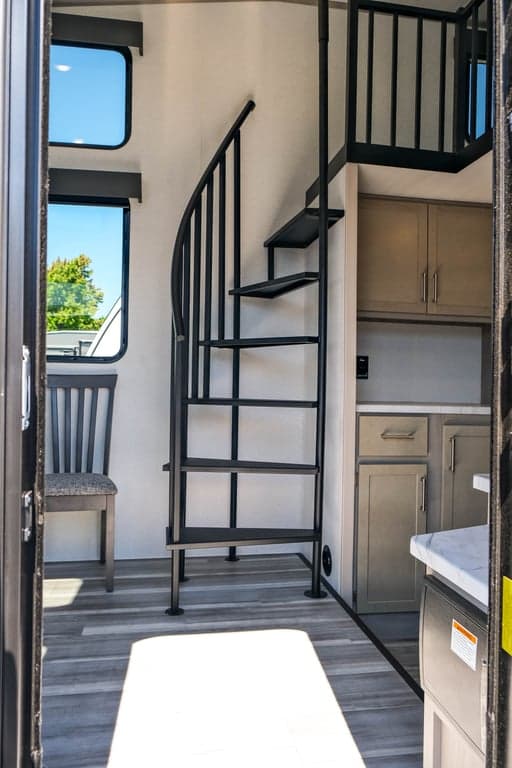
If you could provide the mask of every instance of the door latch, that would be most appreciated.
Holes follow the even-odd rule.
[[[31,407],[31,357],[29,348],[24,345],[22,349],[22,397],[21,430],[24,431],[28,429],[30,425]]]
[[[22,541],[27,544],[32,539],[33,525],[33,491],[26,491],[22,493],[21,510],[21,519],[22,525],[21,529]]]

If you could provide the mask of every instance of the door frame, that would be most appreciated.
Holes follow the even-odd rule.
[[[508,119],[512,95],[512,21],[510,4],[495,2],[494,8],[495,124],[494,149],[494,263],[493,289],[494,293],[492,339],[493,382],[491,426],[491,481],[489,545],[489,652],[486,768],[510,768],[512,761],[511,681],[512,658],[503,647],[502,631],[504,627],[503,612],[504,578],[512,578],[512,296],[512,224],[509,213],[512,205],[512,140]],[[504,615],[506,625],[512,617]]]

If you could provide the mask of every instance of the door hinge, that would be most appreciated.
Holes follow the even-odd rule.
[[[27,543],[31,540],[33,531],[33,491],[27,491],[22,493],[21,508],[21,533],[23,542]]]
[[[25,344],[22,348],[22,381],[21,406],[22,410],[21,415],[21,430],[24,431],[28,429],[30,425],[31,407],[31,356],[29,348]]]

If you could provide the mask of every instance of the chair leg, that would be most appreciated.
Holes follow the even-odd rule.
[[[106,577],[106,592],[112,592],[114,588],[114,549],[115,527],[115,496],[110,494],[107,498],[105,514],[106,519],[105,542],[105,555]]]
[[[100,563],[104,564],[106,557],[106,509],[100,511]],[[107,496],[105,499],[105,506],[107,503]]]

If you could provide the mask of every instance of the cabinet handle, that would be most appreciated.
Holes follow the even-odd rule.
[[[422,274],[422,295],[421,299],[422,303],[427,303],[428,280],[428,275],[426,270]]]
[[[407,433],[403,432],[395,432],[385,431],[381,434],[381,438],[385,440],[388,439],[398,439],[411,440],[415,438],[416,431],[408,432]]]
[[[438,273],[436,270],[433,275],[433,303],[438,303]]]
[[[449,471],[453,473],[455,472],[456,449],[456,437],[452,436],[450,439],[450,454]]]
[[[421,504],[419,512],[423,513],[427,512],[426,511],[426,476],[422,476],[420,480],[421,486]]]

